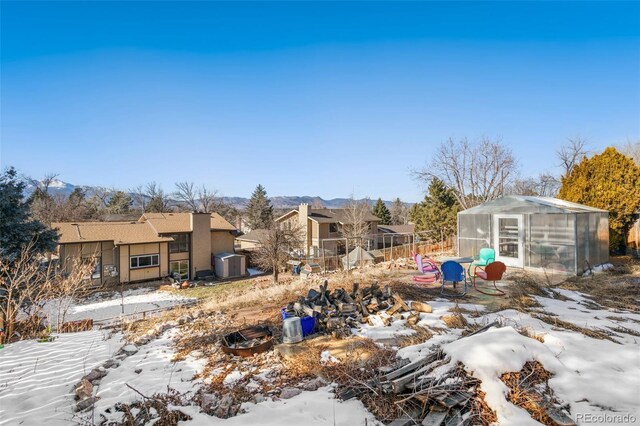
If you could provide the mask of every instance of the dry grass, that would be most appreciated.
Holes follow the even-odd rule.
[[[512,281],[509,286],[508,301],[508,307],[511,308],[526,312],[533,308],[542,307],[533,296],[549,297],[548,287],[540,283],[540,278],[526,273],[521,273],[513,276]]]
[[[577,332],[584,334],[586,336],[602,340],[605,339],[620,344],[620,343],[612,337],[615,333],[600,329],[592,329],[578,326],[570,322],[564,321],[554,316],[543,314],[533,314],[534,317],[555,327]]]
[[[419,344],[424,343],[431,339],[433,336],[433,332],[429,329],[425,327],[421,326],[410,327],[416,332],[414,334],[407,336],[402,336],[396,339],[396,346],[402,348]]]
[[[441,318],[444,323],[450,328],[469,329],[470,325],[464,316],[462,311],[457,304],[448,310],[453,313],[446,315]]]
[[[564,289],[577,291],[583,293],[590,298],[600,306],[617,310],[622,310],[636,312],[640,312],[640,259],[636,259],[628,256],[613,257],[611,261],[615,268],[611,270],[584,277],[571,277],[558,286]]]
[[[510,389],[507,398],[510,402],[530,413],[533,419],[545,425],[555,426],[557,424],[546,414],[546,408],[552,406],[553,396],[551,395],[543,397],[539,390],[542,389],[547,392],[551,392],[547,382],[551,378],[551,374],[545,370],[541,363],[534,361],[530,361],[525,364],[520,372],[513,372],[502,374],[501,379]]]

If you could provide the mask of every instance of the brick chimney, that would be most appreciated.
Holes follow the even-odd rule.
[[[305,254],[308,254],[311,237],[309,230],[308,224],[309,210],[309,203],[300,203],[298,210],[298,217],[299,225],[304,236],[304,246]]]

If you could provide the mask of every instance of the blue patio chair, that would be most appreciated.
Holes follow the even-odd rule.
[[[445,296],[454,297],[460,297],[464,296],[467,292],[467,283],[465,271],[464,267],[460,264],[454,261],[447,261],[441,264],[442,277],[442,281],[441,294]],[[445,292],[445,282],[449,282],[453,283],[454,290],[456,288],[458,283],[463,282],[464,284],[464,291],[461,293],[449,293]]]

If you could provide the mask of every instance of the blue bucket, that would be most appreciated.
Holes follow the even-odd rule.
[[[288,318],[296,316],[296,315],[287,312],[286,308],[281,308],[281,312],[282,318],[283,320]]]
[[[310,316],[305,316],[301,318],[301,322],[302,332],[303,336],[307,336],[314,333],[315,327],[315,318],[314,318]]]

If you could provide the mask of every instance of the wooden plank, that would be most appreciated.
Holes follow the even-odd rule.
[[[434,408],[429,413],[423,420],[421,424],[423,426],[441,426],[447,415],[450,410],[443,410],[439,408],[438,409]]]
[[[442,357],[442,351],[437,351],[421,359],[409,364],[394,371],[388,374],[383,377],[384,380],[392,380],[412,371],[417,369],[426,364],[433,362]]]
[[[456,408],[452,408],[449,412],[445,420],[444,426],[459,426],[463,425],[464,421],[462,417],[460,409]]]
[[[439,403],[446,407],[451,408],[457,405],[463,404],[467,402],[473,395],[467,392],[452,392],[452,393],[441,395],[435,398]]]

